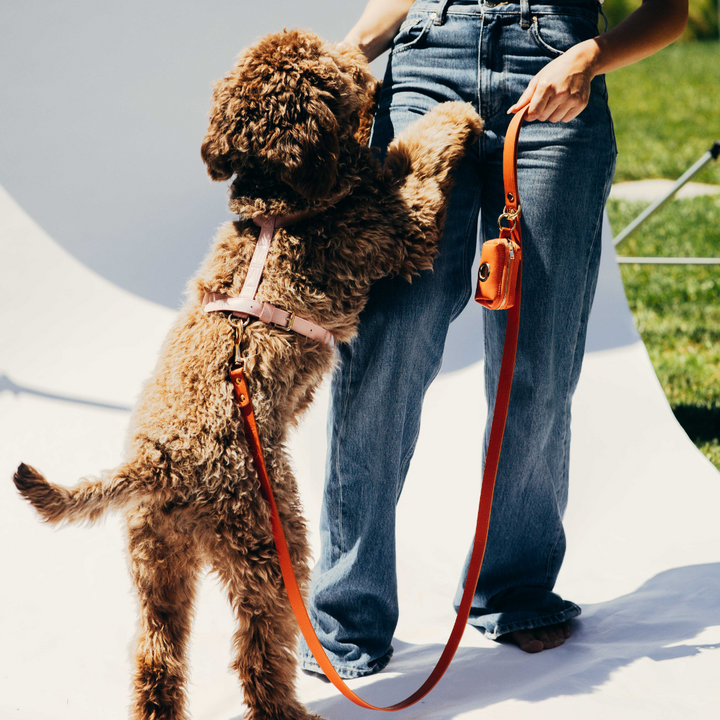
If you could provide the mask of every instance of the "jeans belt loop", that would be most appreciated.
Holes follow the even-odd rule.
[[[531,21],[530,6],[529,0],[520,0],[521,16],[521,27],[524,29],[529,29],[531,25]]]
[[[434,22],[435,26],[440,26],[444,24],[446,17],[448,5],[450,4],[451,0],[440,0],[436,14]]]

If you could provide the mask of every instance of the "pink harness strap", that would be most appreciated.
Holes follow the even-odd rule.
[[[285,329],[293,331],[332,346],[335,341],[331,332],[305,319],[260,300],[229,296],[221,293],[206,293],[203,301],[206,312],[227,311],[244,317],[253,316],[268,324],[274,324]]]
[[[205,312],[227,311],[246,317],[251,315],[266,323],[276,325],[330,345],[335,342],[331,332],[310,321],[255,298],[276,228],[285,226],[305,217],[305,213],[285,216],[265,216],[252,219],[261,228],[257,243],[239,297],[234,297],[221,293],[206,293],[203,301]]]
[[[276,216],[272,215],[259,218],[254,218],[255,223],[260,226],[261,229],[249,268],[239,297],[252,300],[255,296],[267,258],[275,230]]]

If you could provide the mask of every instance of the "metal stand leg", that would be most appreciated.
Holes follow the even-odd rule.
[[[716,159],[720,156],[720,141],[716,141],[710,150],[709,150],[690,168],[683,174],[664,196],[655,201],[624,229],[619,234],[614,240],[614,245],[616,246],[629,235],[643,222],[659,208],[669,199],[701,169],[711,160]]]

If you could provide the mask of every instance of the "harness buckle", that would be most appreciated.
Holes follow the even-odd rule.
[[[295,312],[290,312],[286,322],[286,324],[282,325],[276,322],[272,323],[277,327],[287,330],[292,330],[295,319]]]

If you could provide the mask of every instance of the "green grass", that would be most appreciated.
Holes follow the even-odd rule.
[[[682,42],[704,39],[718,39],[718,0],[689,0],[689,17],[687,27],[680,40]],[[642,0],[604,0],[603,9],[610,23],[610,27],[614,27],[639,6]]]
[[[677,43],[641,62],[609,74],[607,78],[619,152],[615,182],[653,178],[677,179],[720,138],[720,41]],[[621,265],[621,271],[631,309],[661,383],[678,420],[705,455],[720,469],[720,266]],[[720,256],[720,196],[705,196],[692,200],[672,200],[618,247],[619,254],[641,256]],[[613,200],[607,205],[614,233],[618,234],[646,205]],[[720,184],[720,161],[712,161],[692,181]],[[637,0],[613,0],[619,18],[627,13],[620,6],[637,4]],[[697,16],[705,6],[712,7],[704,0],[694,0],[693,10]]]
[[[630,306],[656,372],[676,416],[690,437],[720,470],[720,266],[687,266],[621,265],[621,272]],[[619,254],[638,256],[720,256],[720,196],[706,196],[687,200],[673,200],[654,215],[618,247]],[[607,206],[613,230],[616,234],[645,207],[646,203],[633,203],[612,199]]]
[[[705,443],[700,443],[698,447],[719,470],[720,468],[720,443],[717,438],[712,441]]]
[[[689,43],[677,43],[641,62],[608,74],[607,81],[619,152],[615,182],[653,178],[676,179],[710,148],[715,140],[720,140],[720,41],[704,41]],[[693,181],[720,184],[720,163],[712,162],[695,177]]]

